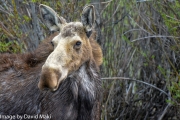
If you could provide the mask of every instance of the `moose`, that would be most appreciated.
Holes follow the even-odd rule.
[[[100,72],[99,67],[102,63],[102,57],[103,57],[101,48],[96,41],[97,36],[95,29],[96,20],[94,6],[90,5],[85,6],[82,12],[81,18],[81,22],[68,22],[62,17],[57,14],[53,9],[48,6],[42,4],[39,6],[41,15],[47,27],[52,31],[59,31],[61,32],[56,32],[40,44],[37,49],[32,52],[20,54],[10,54],[6,53],[0,54],[0,119],[11,119],[10,116],[14,119],[32,119],[69,120],[96,120],[100,119],[100,113],[101,85]]]

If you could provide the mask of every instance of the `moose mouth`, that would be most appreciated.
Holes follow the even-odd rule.
[[[60,83],[67,78],[68,72],[68,70],[60,70],[48,68],[42,68],[42,70],[40,80],[38,84],[38,88],[41,90],[46,90],[48,89],[52,91],[56,91],[59,87]]]
[[[63,75],[62,73],[61,76],[57,82],[57,84],[54,88],[53,90],[52,88],[52,91],[56,91],[59,87],[60,83],[67,78],[68,72],[67,71],[63,71]]]

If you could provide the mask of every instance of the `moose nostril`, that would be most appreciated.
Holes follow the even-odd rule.
[[[57,87],[56,85],[49,84],[48,82],[41,80],[40,81],[38,85],[38,88],[43,91],[48,90],[54,91],[58,88]]]
[[[57,69],[50,67],[43,67],[41,74],[40,80],[38,86],[40,90],[49,90],[53,91],[57,90],[58,86],[59,86],[59,82],[58,82],[61,75],[58,69]]]
[[[42,90],[49,90],[50,88],[46,85],[45,84],[42,88]]]

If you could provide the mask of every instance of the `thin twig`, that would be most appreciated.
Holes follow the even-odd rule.
[[[179,21],[180,21],[180,20],[177,19],[170,16],[166,15],[166,17]]]
[[[100,2],[102,4],[108,4],[112,1],[114,0],[110,0],[105,2]],[[93,3],[90,4],[99,4],[99,2],[93,2]]]
[[[127,16],[140,28],[146,31],[143,27],[136,22],[130,15]],[[148,28],[155,34],[155,33],[149,26]],[[144,21],[143,16],[142,18],[140,13],[139,15],[142,19]],[[146,22],[144,22],[144,23],[148,26]]]
[[[135,39],[130,42],[135,42],[141,40],[143,40],[149,38],[159,38],[163,37],[170,38],[180,38],[180,37],[171,36],[167,36],[157,35],[152,35],[154,36],[149,36]]]
[[[16,38],[8,31],[8,30],[0,20],[0,28],[4,31],[2,32],[7,33],[5,34],[9,36],[14,39]]]
[[[117,12],[119,8],[120,4],[119,4],[113,14],[110,19],[104,22],[104,24],[105,24],[111,20]]]
[[[109,0],[111,1],[108,1],[104,4],[107,4],[103,9],[100,14],[100,16],[103,12],[109,5],[113,0]]]
[[[131,62],[136,51],[136,49],[135,49],[132,54],[126,67],[125,70],[129,67],[130,63]]]
[[[131,29],[127,31],[122,34],[124,35],[130,32],[137,31],[143,31],[149,34],[152,34],[150,33],[144,29]]]
[[[4,10],[2,6],[0,6],[0,11],[2,11],[2,12],[7,14],[10,15],[10,13],[8,11]]]
[[[158,120],[162,120],[164,116],[167,112],[168,108],[172,105],[168,104],[161,115],[159,116]]]
[[[105,115],[107,115],[107,109],[106,109],[108,105],[108,102],[110,98],[110,96],[114,88],[115,82],[115,80],[114,80],[111,87],[109,92],[108,97],[105,104]]]
[[[109,79],[118,80],[129,80],[134,81],[145,84],[156,89],[160,91],[166,95],[177,104],[179,103],[175,100],[167,93],[161,89],[149,83],[145,82],[141,80],[131,79],[133,78],[119,77],[108,77],[106,78],[100,78],[103,80],[111,80]]]

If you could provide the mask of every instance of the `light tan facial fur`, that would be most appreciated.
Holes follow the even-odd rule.
[[[41,79],[43,78],[45,82],[42,83],[40,80],[39,86],[40,88],[47,87],[53,90],[54,91],[57,89],[61,81],[65,79],[67,76],[67,75],[72,73],[72,72],[78,70],[81,65],[92,57],[92,50],[89,39],[87,37],[85,33],[84,27],[83,27],[82,23],[78,22],[72,22],[74,23],[69,23],[64,26],[60,34],[57,36],[52,40],[52,44],[54,45],[54,50],[48,57],[45,63],[42,68],[42,75]],[[44,85],[41,84],[45,83],[44,84]]]

